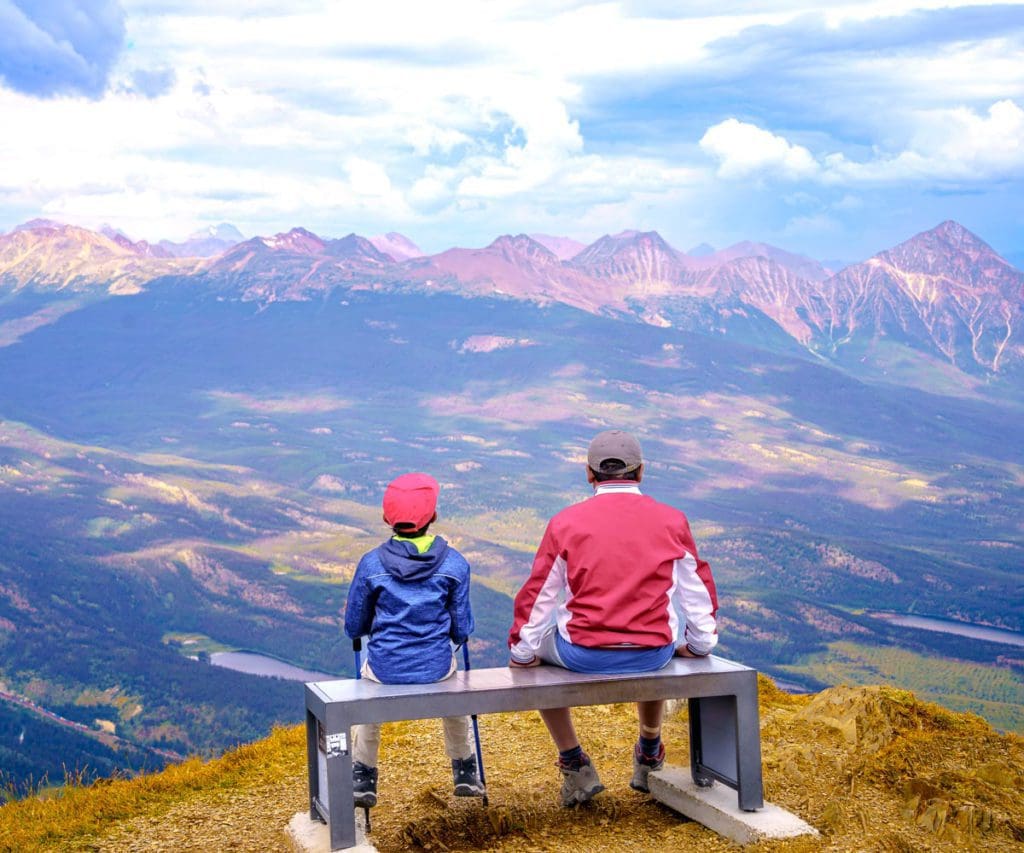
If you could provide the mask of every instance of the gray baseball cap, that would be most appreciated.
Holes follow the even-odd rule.
[[[591,441],[588,451],[588,466],[596,472],[606,474],[624,474],[634,471],[643,463],[641,448],[638,440],[632,434],[619,430],[607,430],[596,435]]]

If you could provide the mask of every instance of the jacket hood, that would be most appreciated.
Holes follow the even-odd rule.
[[[407,581],[419,580],[431,576],[444,561],[449,549],[448,543],[441,536],[436,536],[429,549],[421,555],[413,542],[389,539],[379,546],[377,550],[378,556],[385,569],[398,580]]]

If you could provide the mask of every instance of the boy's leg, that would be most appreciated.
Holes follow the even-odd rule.
[[[370,768],[376,768],[378,764],[378,759],[381,736],[381,724],[364,724],[354,726],[352,732],[352,757],[354,762],[358,762]],[[380,683],[372,669],[367,658],[363,663],[361,669],[362,678],[375,682]]]
[[[368,767],[376,768],[378,764],[378,758],[381,739],[381,724],[375,723],[357,725],[352,728],[352,760]]]
[[[353,781],[354,801],[355,805],[369,808],[376,805],[378,773],[377,769],[381,734],[381,724],[361,724],[353,727],[351,732],[352,740]],[[372,681],[378,681],[367,660],[363,664],[361,670],[362,677]]]
[[[480,781],[475,752],[471,718],[467,716],[442,718],[446,753],[451,760],[455,796],[479,797],[484,795],[485,789]]]
[[[474,757],[475,747],[472,731],[472,724],[470,716],[443,717],[442,722],[445,744],[445,750],[448,757],[453,760]]]
[[[472,731],[472,721],[470,716],[454,716],[442,718],[442,726],[444,735],[445,751],[451,762],[456,796],[483,796],[485,790],[479,780],[478,770],[476,762],[474,737]],[[457,660],[453,653],[452,665],[445,678],[451,677],[457,669]]]
[[[471,726],[472,722],[470,716],[454,716],[442,718],[446,754],[453,760],[473,757],[475,752],[474,743]],[[448,672],[440,681],[446,680],[454,675],[457,670],[457,659],[453,653],[451,665]]]
[[[380,724],[363,724],[352,727],[352,769],[354,804],[358,807],[370,808],[377,804],[377,792],[378,772],[377,768],[381,728]]]

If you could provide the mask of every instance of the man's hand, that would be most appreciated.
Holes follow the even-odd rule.
[[[700,657],[690,651],[686,645],[682,645],[675,648],[675,655],[678,656],[688,658],[693,658]]]
[[[511,668],[529,668],[539,666],[542,662],[540,658],[535,656],[531,661],[524,663],[518,662],[510,658],[508,665]]]

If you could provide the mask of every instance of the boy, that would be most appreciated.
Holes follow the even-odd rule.
[[[422,472],[402,475],[389,484],[383,497],[383,519],[395,534],[360,560],[349,590],[344,623],[345,634],[352,639],[368,635],[367,659],[361,670],[364,678],[388,684],[425,684],[448,678],[457,670],[453,647],[465,643],[475,627],[469,600],[469,566],[464,558],[442,538],[428,533],[429,527],[437,519],[436,506],[440,487],[435,479]],[[443,718],[446,754],[451,758],[455,796],[483,796],[484,790],[478,779],[470,716]],[[380,724],[354,726],[352,740],[354,804],[363,808],[377,804],[378,755],[380,740]]]

